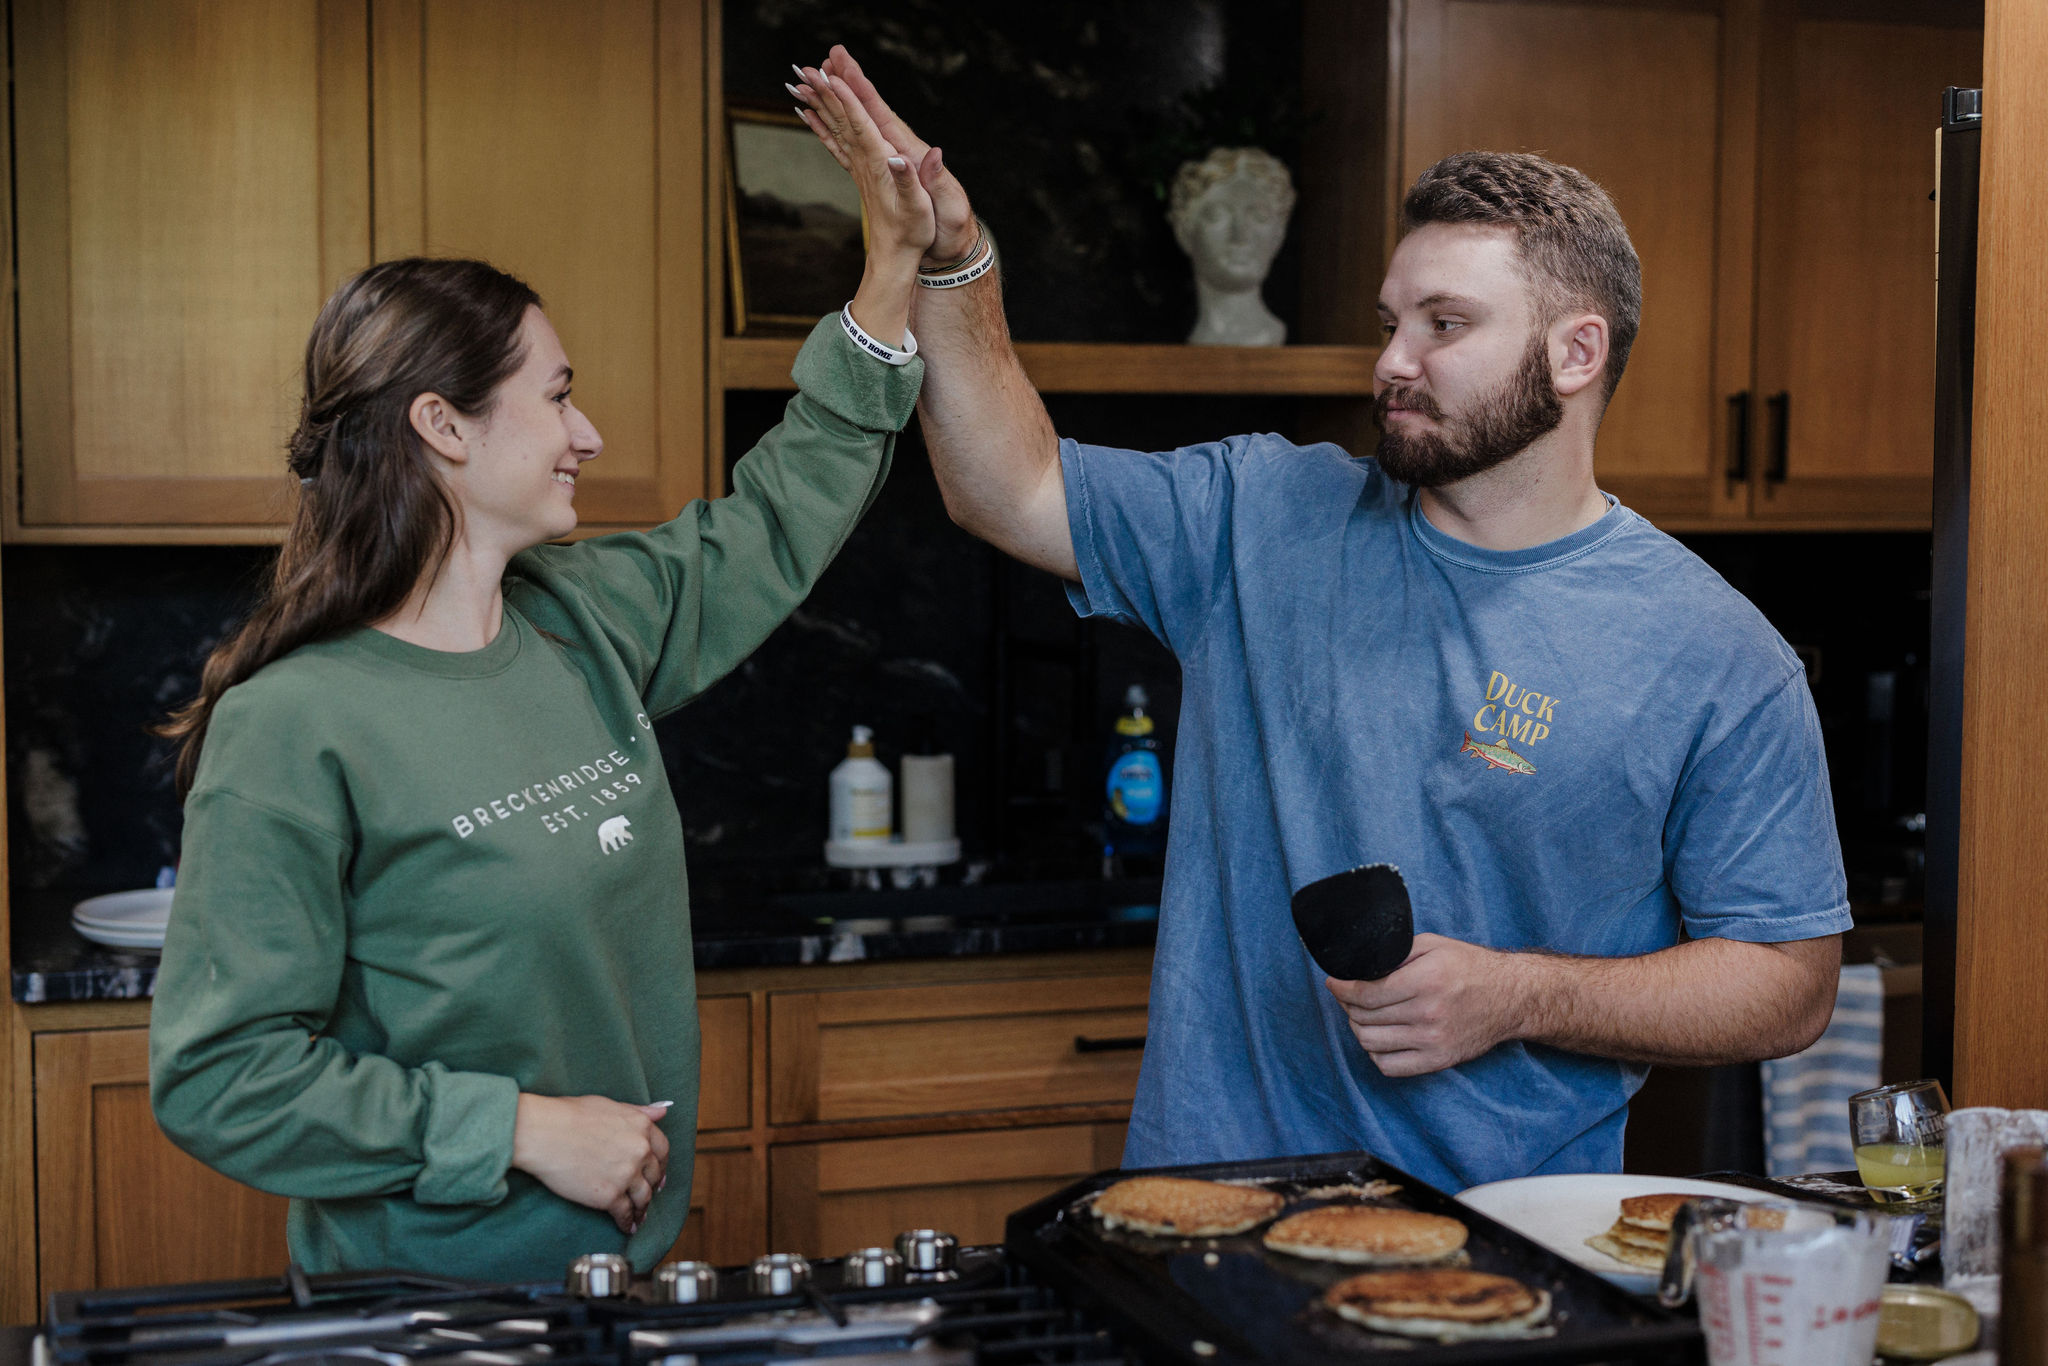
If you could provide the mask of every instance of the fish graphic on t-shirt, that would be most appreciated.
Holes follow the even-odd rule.
[[[1536,773],[1534,765],[1511,749],[1505,740],[1489,744],[1475,742],[1467,731],[1459,753],[1470,753],[1479,757],[1491,767],[1521,774],[1532,775]]]

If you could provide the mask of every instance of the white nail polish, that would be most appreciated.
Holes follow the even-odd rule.
[[[792,69],[797,75],[800,80],[806,80],[803,70],[798,64],[792,63]]]
[[[892,156],[886,159],[888,165],[896,169],[904,169],[908,164],[904,158]]]
[[[796,86],[785,81],[784,86],[785,90],[795,99],[801,100],[802,96],[801,90]]]

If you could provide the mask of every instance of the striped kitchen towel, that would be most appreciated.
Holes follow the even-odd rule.
[[[1761,1063],[1768,1174],[1774,1177],[1854,1168],[1853,1143],[1849,1127],[1847,1099],[1853,1093],[1879,1085],[1882,1047],[1883,993],[1881,970],[1873,965],[1844,966],[1832,1018],[1820,1038],[1803,1052]]]

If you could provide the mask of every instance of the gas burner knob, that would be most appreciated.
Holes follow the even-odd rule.
[[[754,1294],[765,1296],[781,1296],[797,1294],[810,1279],[810,1268],[806,1259],[798,1254],[771,1253],[758,1258],[751,1265],[751,1283]]]
[[[913,1229],[897,1235],[894,1246],[911,1276],[939,1278],[955,1274],[958,1240],[951,1234],[931,1229]]]
[[[610,1253],[579,1256],[569,1267],[565,1287],[568,1294],[587,1299],[624,1298],[632,1281],[631,1265],[623,1255]]]
[[[674,1304],[694,1304],[715,1301],[718,1297],[721,1276],[715,1265],[700,1261],[678,1261],[662,1265],[655,1274],[656,1297],[663,1302]]]
[[[845,1288],[870,1289],[900,1285],[904,1279],[904,1259],[895,1252],[883,1247],[868,1247],[848,1253],[842,1261],[842,1277]]]

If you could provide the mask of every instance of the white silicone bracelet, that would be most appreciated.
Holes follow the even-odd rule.
[[[906,326],[904,334],[904,345],[902,349],[891,348],[873,338],[862,329],[852,316],[849,305],[842,308],[840,319],[846,335],[860,349],[892,366],[905,366],[917,353],[917,341]]]
[[[970,283],[985,274],[994,266],[996,259],[993,241],[984,238],[983,248],[972,261],[958,270],[944,275],[931,275],[920,273],[916,279],[920,287],[936,289],[954,288]]]

